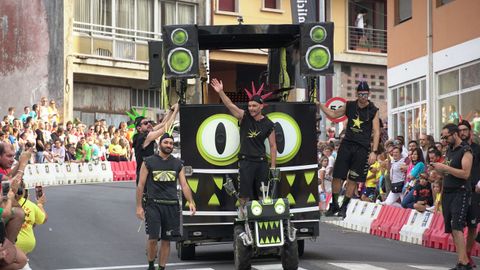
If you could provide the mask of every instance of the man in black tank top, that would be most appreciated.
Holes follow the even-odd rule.
[[[459,128],[454,124],[448,124],[442,129],[441,136],[441,140],[449,143],[445,163],[431,163],[431,168],[444,174],[442,200],[442,206],[445,225],[445,233],[451,233],[455,245],[458,258],[458,263],[455,269],[472,269],[466,251],[465,237],[463,231],[468,222],[467,218],[471,200],[472,186],[471,188],[470,177],[473,160],[473,157],[470,146],[462,141],[459,132]]]
[[[475,238],[477,235],[477,226],[480,215],[480,193],[475,192],[475,188],[480,178],[480,146],[476,143],[472,141],[472,132],[470,123],[466,120],[461,120],[458,126],[459,130],[459,134],[463,142],[469,145],[472,151],[473,159],[470,177],[470,181],[472,189],[472,193],[471,204],[467,215],[468,227],[468,231],[466,245],[467,254],[470,263],[473,267],[474,262],[471,257],[471,253],[473,248],[475,244]]]
[[[148,221],[149,226],[147,252],[149,266],[148,270],[155,270],[154,266],[154,262],[157,251],[158,240],[161,239],[161,246],[158,252],[159,265],[159,269],[164,270],[170,251],[170,241],[178,240],[181,235],[180,230],[180,203],[177,194],[177,179],[181,186],[183,194],[188,202],[189,208],[193,215],[197,211],[193,200],[192,193],[187,183],[182,162],[178,159],[171,156],[174,141],[172,135],[165,132],[160,139],[160,151],[158,155],[153,155],[145,158],[140,171],[139,181],[136,192],[136,214],[139,219]],[[142,205],[142,199],[145,185],[146,186],[147,198],[145,209]]]
[[[332,201],[326,215],[332,216],[338,213],[338,216],[345,218],[348,204],[356,189],[358,182],[365,182],[369,166],[375,162],[379,153],[378,148],[380,137],[380,127],[378,109],[373,103],[368,100],[369,91],[369,87],[367,83],[363,81],[357,86],[357,100],[353,101],[348,101],[346,105],[336,110],[332,110],[323,104],[319,104],[319,108],[330,118],[338,118],[346,115],[348,119],[345,136],[342,140],[338,150],[333,172],[332,189]],[[343,180],[347,180],[346,191],[344,199],[341,208],[338,204],[338,199]],[[372,134],[373,132],[373,143],[371,143]]]
[[[263,84],[257,92],[252,81],[252,92],[245,91],[249,97],[248,110],[244,110],[237,107],[226,95],[223,90],[223,83],[214,78],[210,84],[219,95],[222,101],[234,117],[238,119],[240,127],[240,140],[239,165],[240,191],[239,193],[241,209],[249,199],[258,199],[261,194],[260,189],[262,181],[266,184],[268,180],[269,169],[264,142],[268,138],[271,156],[271,163],[270,168],[274,170],[276,163],[276,156],[277,152],[273,122],[262,114],[262,110],[264,106],[264,99],[270,94],[261,95]]]

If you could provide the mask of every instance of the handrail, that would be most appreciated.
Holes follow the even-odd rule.
[[[367,51],[377,53],[387,53],[387,30],[378,29],[370,28],[363,28],[363,29],[352,26],[348,26],[348,46],[349,50],[362,51]]]

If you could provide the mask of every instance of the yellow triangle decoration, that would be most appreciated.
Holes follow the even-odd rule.
[[[269,241],[268,237],[266,237],[265,242],[265,244],[270,244],[270,239]]]
[[[271,239],[271,243],[276,243],[274,236],[272,236]]]
[[[260,244],[264,244],[264,241],[261,237],[260,242]]]
[[[213,179],[218,189],[222,190],[223,186],[223,176],[213,176]]]
[[[198,178],[188,178],[187,181],[188,184],[191,189],[194,193],[196,193],[198,188],[198,180],[199,182]]]
[[[290,205],[295,205],[295,200],[290,192],[287,196],[287,198],[289,202]]]
[[[305,182],[306,180],[307,185],[310,185],[313,180],[315,172],[314,170],[312,171],[307,171],[304,173],[305,177]]]
[[[316,201],[316,200],[313,194],[311,192],[307,200],[307,203],[315,203]]]
[[[260,230],[261,229],[263,229],[263,222],[258,222]]]
[[[220,204],[218,197],[217,198],[216,194],[213,194],[209,201],[208,200],[208,205],[211,206],[219,206]]]
[[[279,237],[277,235],[277,239],[276,243],[280,243],[281,241]]]
[[[237,198],[235,205],[237,207],[241,206],[240,205],[240,203],[238,199]]]
[[[288,182],[290,186],[291,188],[295,180],[296,174],[286,174],[286,177]]]
[[[274,223],[276,222],[273,221],[268,222],[270,223],[270,228],[273,229],[274,227]]]
[[[275,221],[275,227],[278,228],[279,226],[279,221]]]

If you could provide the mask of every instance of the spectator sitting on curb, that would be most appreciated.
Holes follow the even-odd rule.
[[[413,190],[414,202],[413,208],[416,210],[420,212],[424,212],[433,205],[433,198],[432,194],[431,185],[430,183],[427,179],[428,176],[426,174],[422,174],[418,182],[415,186]]]

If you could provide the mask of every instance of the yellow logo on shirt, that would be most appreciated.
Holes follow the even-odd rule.
[[[255,131],[249,130],[248,135],[247,137],[249,138],[253,138],[257,137],[260,133],[260,131]]]
[[[171,182],[176,180],[176,172],[174,171],[154,171],[152,172],[153,176],[153,181],[158,182]]]

